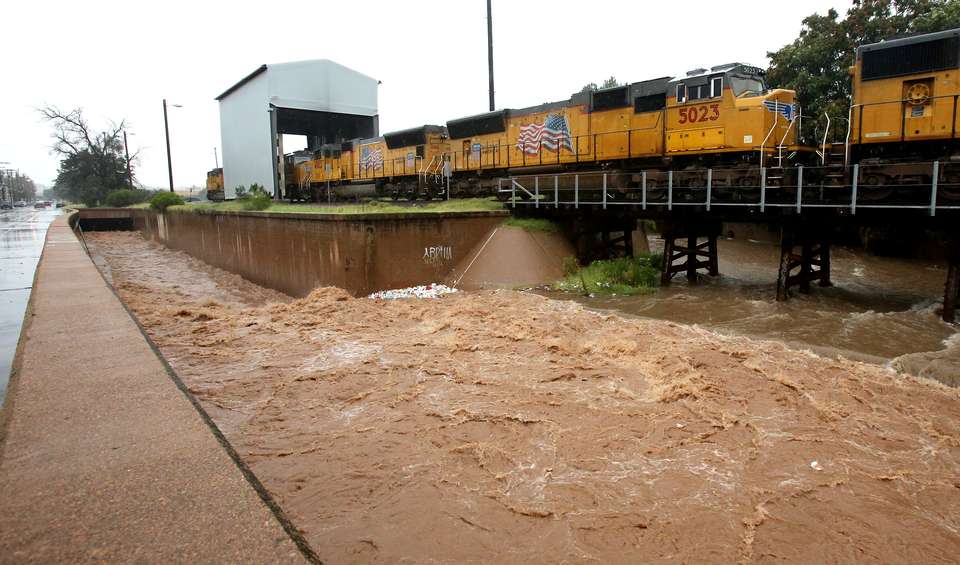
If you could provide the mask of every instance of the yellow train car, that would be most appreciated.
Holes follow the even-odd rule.
[[[665,167],[712,166],[727,163],[785,167],[797,152],[805,149],[798,142],[801,114],[793,91],[766,88],[761,69],[738,63],[693,71],[680,78],[664,77],[596,91],[576,93],[568,100],[517,110],[503,110],[447,122],[451,151],[446,157],[455,173],[473,174],[473,179],[461,176],[458,186],[475,183],[498,173],[523,174],[541,170],[607,168],[613,166],[628,170]]]
[[[784,158],[803,148],[798,143],[801,115],[794,91],[782,89],[767,90],[761,69],[738,63],[690,71],[685,77],[673,79],[668,85],[665,122],[667,130],[665,154],[670,157],[697,156],[706,164],[717,162],[720,155],[732,153],[756,157],[759,165],[766,166],[785,166]]]
[[[349,141],[336,146],[325,146],[316,152],[315,157],[295,163],[291,177],[299,194],[309,194],[315,198],[331,184],[338,197],[350,197],[384,195],[415,197],[434,197],[445,190],[443,156],[449,149],[446,128],[442,126],[427,125],[420,127],[386,134],[379,137]]]
[[[215,201],[220,201],[224,200],[224,185],[223,168],[216,168],[207,172],[206,183],[207,199]]]
[[[356,142],[355,161],[357,179],[385,179],[392,182],[397,182],[402,179],[433,174],[441,174],[443,166],[442,156],[448,149],[447,134],[445,126],[426,125],[420,127],[389,133],[380,137]]]
[[[960,28],[941,32],[920,35],[859,46],[852,72],[852,102],[850,110],[850,127],[847,141],[848,155],[854,164],[866,159],[895,158],[902,160],[948,158],[956,154],[956,144],[960,114],[957,107],[960,94]]]

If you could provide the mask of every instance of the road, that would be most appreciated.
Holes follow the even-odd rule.
[[[40,257],[46,233],[51,221],[62,212],[56,209],[44,209],[23,208],[0,211],[0,401],[4,399],[12,362],[33,283],[34,273]]]

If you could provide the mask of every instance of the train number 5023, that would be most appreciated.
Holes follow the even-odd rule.
[[[706,105],[679,109],[679,124],[706,122],[719,120],[720,115],[719,104],[712,104],[708,106]]]

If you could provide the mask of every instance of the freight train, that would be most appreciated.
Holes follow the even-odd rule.
[[[930,183],[934,174],[929,161],[940,160],[939,172],[946,196],[960,199],[960,158],[956,147],[960,86],[960,30],[951,30],[859,46],[851,73],[853,96],[843,139],[800,140],[803,115],[794,90],[768,88],[762,70],[739,62],[691,71],[680,77],[662,77],[610,88],[576,93],[566,100],[519,109],[506,109],[391,133],[376,138],[351,140],[285,156],[285,198],[307,200],[377,196],[410,199],[484,195],[495,193],[499,179],[509,176],[569,172],[604,172],[610,189],[637,188],[645,171],[700,171],[715,167],[712,185],[718,191],[757,188],[761,169],[767,168],[765,182],[774,187],[795,165],[819,165],[819,172],[809,171],[807,181],[849,187],[852,164],[862,165],[863,198],[884,198],[902,185]],[[643,176],[647,191],[663,190],[664,176]],[[829,122],[820,131],[831,131]]]

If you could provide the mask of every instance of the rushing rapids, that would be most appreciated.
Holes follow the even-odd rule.
[[[330,287],[293,301],[125,232],[87,235],[118,290],[194,394],[325,561],[552,562],[762,561],[775,558],[796,561],[952,562],[960,549],[960,392],[936,382],[897,373],[889,368],[801,351],[783,345],[676,323],[594,312],[574,303],[509,291],[455,293],[435,300],[382,301],[356,298]]]

